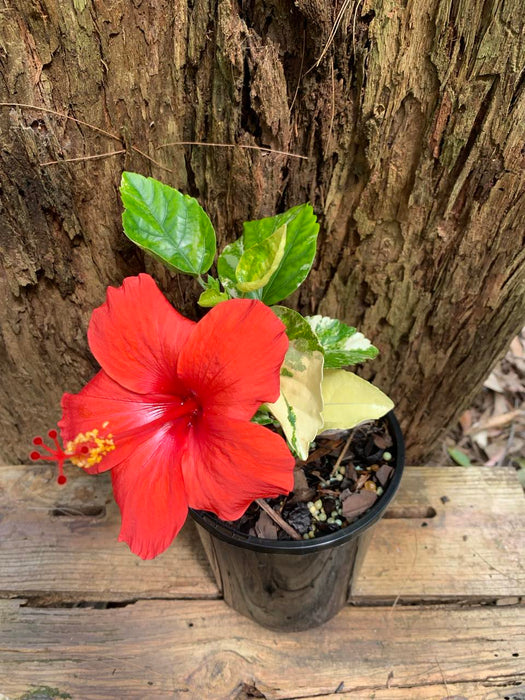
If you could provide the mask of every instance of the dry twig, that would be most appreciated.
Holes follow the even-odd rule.
[[[256,499],[256,502],[281,528],[295,540],[300,540],[302,539],[298,532],[283,519],[267,502],[262,499]]]

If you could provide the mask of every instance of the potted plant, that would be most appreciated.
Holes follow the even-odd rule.
[[[91,474],[111,470],[113,490],[123,518],[119,537],[133,552],[146,560],[160,554],[169,546],[191,511],[226,602],[265,626],[280,629],[305,629],[330,619],[345,603],[372,525],[377,521],[397,490],[403,469],[403,440],[388,396],[344,367],[374,358],[378,351],[362,334],[338,320],[320,316],[306,317],[280,303],[304,281],[314,260],[319,227],[310,204],[302,204],[279,215],[245,223],[242,236],[224,248],[216,260],[217,278],[207,274],[216,257],[216,237],[210,220],[196,200],[155,180],[133,173],[122,174],[123,230],[133,242],[173,269],[195,277],[203,288],[198,304],[210,309],[197,324],[177,313],[148,274],[127,278],[119,288],[108,288],[106,303],[94,311],[88,329],[89,345],[102,370],[77,394],[64,394],[59,429],[49,431],[52,447],[36,436],[31,458],[57,461],[60,483],[65,483],[64,464],[67,460]]]

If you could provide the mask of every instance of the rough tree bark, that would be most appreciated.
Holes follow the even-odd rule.
[[[5,0],[0,13],[0,101],[36,107],[0,106],[1,275],[0,392],[1,450],[5,459],[25,458],[30,437],[55,421],[62,390],[78,390],[96,369],[85,342],[90,310],[102,301],[105,287],[148,267],[184,313],[195,314],[193,282],[166,273],[132,247],[121,234],[118,182],[123,168],[150,174],[199,198],[211,216],[222,244],[238,236],[242,219],[261,217],[310,199],[320,218],[322,234],[314,272],[293,301],[301,310],[339,316],[365,331],[383,351],[371,370],[377,383],[395,398],[406,433],[412,461],[421,457],[467,402],[524,319],[523,171],[524,51],[521,0],[355,0],[333,3],[328,0],[159,0],[124,2],[93,0]],[[157,148],[173,141],[205,141],[264,146],[307,156],[306,160],[248,149],[193,146]],[[87,157],[110,151],[124,151],[105,158],[45,165],[50,161]],[[79,121],[58,117],[44,109],[55,110]]]

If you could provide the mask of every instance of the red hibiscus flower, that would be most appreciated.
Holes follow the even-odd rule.
[[[282,323],[263,303],[253,300],[230,300],[217,305],[197,324],[183,317],[168,302],[149,275],[127,278],[121,288],[108,288],[107,301],[93,312],[88,333],[90,348],[103,369],[77,395],[65,394],[62,400],[63,416],[59,424],[65,446],[52,452],[60,467],[66,457],[92,474],[111,469],[114,494],[123,518],[119,540],[127,542],[132,551],[146,560],[164,552],[183,525],[189,507],[211,511],[224,520],[237,520],[254,499],[288,493],[293,487],[294,460],[282,437],[250,421],[260,404],[278,399],[280,368],[289,343]]]

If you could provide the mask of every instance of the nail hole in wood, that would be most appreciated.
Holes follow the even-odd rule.
[[[434,518],[437,514],[435,509],[430,506],[394,506],[389,507],[384,516],[384,518],[395,519],[425,519]]]
[[[66,505],[62,506],[57,506],[49,512],[52,517],[63,517],[94,518],[103,518],[106,514],[106,509],[105,505],[91,505],[69,506]]]

